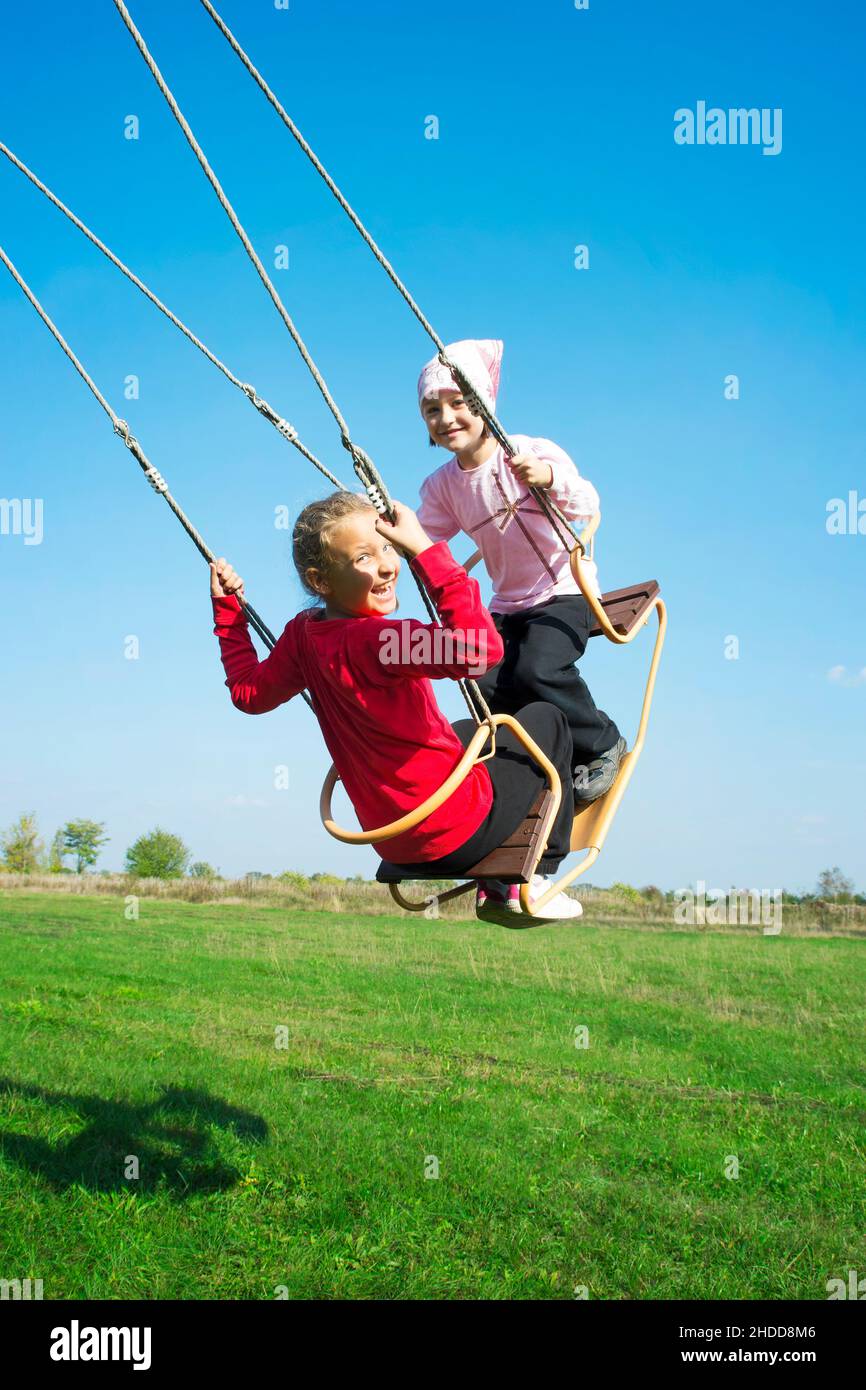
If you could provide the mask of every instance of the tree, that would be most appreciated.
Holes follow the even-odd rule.
[[[183,876],[190,858],[190,852],[179,837],[157,826],[153,831],[138,838],[126,853],[127,872],[138,877],[175,878]]]
[[[64,832],[62,828],[55,832],[49,851],[48,860],[48,868],[50,873],[62,873],[67,871],[63,861],[66,853]]]
[[[39,837],[35,813],[21,815],[0,837],[0,849],[5,867],[9,872],[30,873],[39,869],[44,852],[44,843]]]
[[[839,867],[835,866],[831,869],[826,869],[819,874],[817,885],[817,893],[820,898],[825,899],[851,898],[854,888],[854,883],[843,874]]]
[[[204,861],[197,861],[190,866],[189,871],[190,877],[197,878],[212,879],[217,877],[217,871],[208,863]]]
[[[110,839],[104,832],[104,824],[88,820],[68,821],[63,829],[65,851],[76,856],[76,872],[81,874],[85,868],[95,864],[102,846]]]

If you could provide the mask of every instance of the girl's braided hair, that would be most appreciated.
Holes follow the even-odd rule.
[[[332,557],[328,544],[329,533],[336,524],[353,514],[374,509],[365,495],[338,490],[327,497],[306,506],[299,515],[293,528],[292,545],[293,561],[301,584],[304,590],[319,601],[322,597],[307,581],[306,572],[309,567],[327,573]]]

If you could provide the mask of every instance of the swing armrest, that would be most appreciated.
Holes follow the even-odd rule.
[[[579,535],[582,544],[587,552],[590,559],[594,557],[594,542],[595,534],[601,522],[601,513],[599,509],[590,519]]]
[[[625,644],[633,640],[652,612],[661,602],[658,582],[654,580],[625,589],[611,591],[600,596],[596,592],[586,567],[593,554],[594,540],[601,518],[600,510],[591,519],[581,534],[581,545],[574,548],[570,555],[570,565],[573,576],[590,609],[595,621],[590,633],[590,637],[603,635],[616,644]]]
[[[460,761],[440,788],[418,807],[397,820],[375,830],[357,831],[343,829],[333,821],[331,813],[331,799],[339,774],[334,766],[328,771],[320,798],[320,813],[323,825],[330,834],[344,843],[365,844],[391,839],[415,827],[441,806],[463,781],[476,761],[489,733],[489,726],[485,723],[478,727]],[[544,773],[551,793],[551,799],[544,818],[542,848],[546,843],[561,801],[561,782],[555,766],[536,742],[511,715],[499,714],[491,718],[495,727],[506,727],[512,731]]]
[[[413,828],[439,808],[464,780],[474,763],[489,734],[487,723],[478,727],[462,757],[445,782],[417,808],[394,821],[374,830],[364,831],[355,831],[343,829],[334,822],[331,813],[331,801],[334,788],[340,779],[336,767],[332,765],[326,777],[320,798],[320,816],[325,829],[333,836],[347,844],[368,844],[393,838]]]

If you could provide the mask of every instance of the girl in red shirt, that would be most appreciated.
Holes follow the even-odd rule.
[[[450,725],[436,704],[429,679],[479,676],[502,659],[502,640],[481,601],[479,587],[453,559],[446,543],[432,543],[409,508],[395,502],[396,523],[381,519],[365,497],[341,491],[304,509],[293,528],[293,559],[303,588],[320,602],[290,620],[270,654],[259,662],[240,602],[244,583],[224,558],[210,565],[214,622],[232,701],[242,712],[265,713],[307,688],[328,749],[363,829],[387,823],[411,811],[440,787],[459,760],[476,727],[469,718]],[[504,841],[524,819],[546,779],[510,732],[498,729],[496,756],[475,766],[443,805],[414,829],[373,847],[396,864],[455,878]],[[564,714],[540,701],[521,710],[520,721],[559,770],[563,790],[562,804],[530,893],[537,897],[568,851],[573,809],[570,776],[570,732]],[[441,616],[443,627],[392,617],[398,606],[396,583],[401,564],[398,546],[421,577]],[[488,880],[479,884],[477,912],[485,920],[511,920],[520,910],[516,886]],[[559,893],[536,921],[580,916],[580,903]]]

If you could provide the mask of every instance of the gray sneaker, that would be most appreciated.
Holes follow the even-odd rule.
[[[573,782],[575,807],[580,808],[592,804],[612,788],[615,782],[622,759],[627,751],[626,739],[620,737],[616,745],[585,766],[576,768]]]

